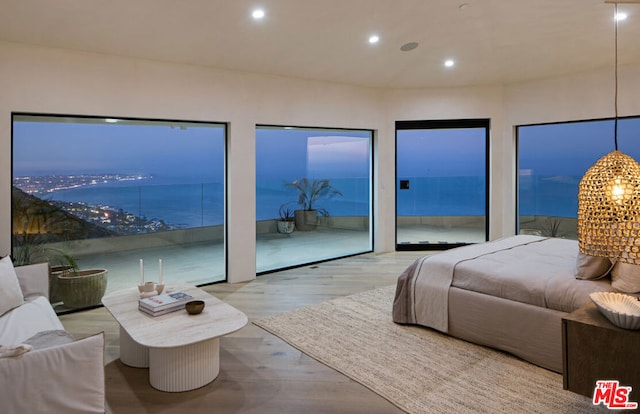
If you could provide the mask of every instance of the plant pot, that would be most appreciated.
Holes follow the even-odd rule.
[[[295,228],[301,231],[311,231],[316,229],[318,221],[318,216],[316,210],[297,210],[294,212],[295,218]]]
[[[49,299],[50,303],[54,303],[61,302],[62,298],[60,295],[59,290],[58,277],[62,275],[73,271],[73,267],[66,265],[62,265],[58,266],[54,266],[50,267],[49,272]]]
[[[277,229],[279,233],[288,234],[292,233],[295,229],[295,222],[293,221],[278,221],[277,224]]]
[[[104,269],[89,269],[63,274],[58,277],[58,284],[59,292],[65,307],[72,308],[81,308],[94,306],[99,304],[106,291],[107,283],[107,275],[108,271]]]

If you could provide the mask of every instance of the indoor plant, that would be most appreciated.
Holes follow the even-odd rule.
[[[14,212],[13,223],[13,243],[12,256],[15,265],[24,265],[45,262],[49,262],[49,300],[52,304],[62,301],[66,307],[73,308],[86,307],[99,304],[106,290],[107,281],[106,277],[107,271],[103,269],[82,270],[78,268],[78,264],[73,256],[63,249],[50,247],[70,239],[74,227],[70,222],[70,215],[59,210],[58,208],[14,188],[12,195],[12,207]]]
[[[58,287],[58,277],[63,274],[76,271],[78,270],[78,265],[74,257],[69,253],[62,249],[47,247],[45,235],[38,233],[32,234],[24,232],[21,234],[13,234],[13,247],[12,254],[14,265],[19,266],[45,262],[49,262],[49,301],[53,304],[62,301]]]
[[[295,228],[294,215],[294,209],[287,207],[287,203],[280,206],[279,211],[280,220],[277,223],[278,233],[289,234],[293,232]]]
[[[323,199],[328,199],[334,196],[338,195],[342,196],[342,193],[334,188],[331,184],[329,179],[314,179],[310,180],[305,177],[285,184],[286,187],[294,189],[298,191],[298,198],[297,202],[301,209],[295,210],[294,214],[295,218],[295,227],[299,230],[306,231],[315,229],[318,221],[318,215],[325,217],[329,217],[329,212],[324,208],[317,208],[316,203]]]

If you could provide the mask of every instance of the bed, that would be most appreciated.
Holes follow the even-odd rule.
[[[587,275],[589,280],[577,279],[576,272],[579,254],[576,240],[519,235],[479,244],[466,246],[420,258],[407,268],[398,279],[393,308],[393,319],[396,323],[422,325],[471,342],[508,352],[532,363],[557,372],[562,372],[561,318],[567,314],[590,302],[589,293],[596,291],[612,291],[611,280],[606,276],[612,267],[599,265],[598,275]]]

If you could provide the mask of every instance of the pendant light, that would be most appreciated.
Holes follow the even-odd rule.
[[[618,4],[633,1],[605,1],[605,3],[615,3],[615,91],[614,150],[601,158],[585,173],[579,184],[578,203],[578,238],[580,251],[586,255],[608,257],[618,261],[640,265],[640,165],[634,159],[618,150],[618,21],[617,16]]]

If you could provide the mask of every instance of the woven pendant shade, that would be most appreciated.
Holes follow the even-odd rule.
[[[640,264],[640,165],[632,158],[619,151],[615,150],[601,158],[586,172],[579,184],[578,203],[578,237],[580,251],[586,255],[607,257],[628,263]]]

